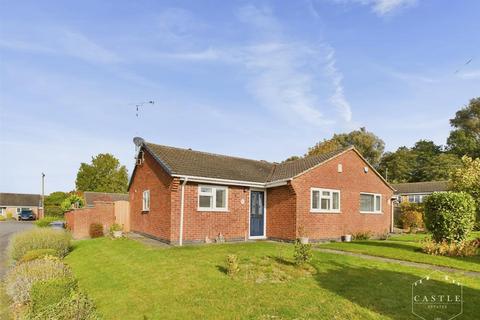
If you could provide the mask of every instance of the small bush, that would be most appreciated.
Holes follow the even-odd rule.
[[[24,256],[27,251],[38,249],[54,249],[56,253],[55,255],[59,257],[64,257],[69,252],[71,239],[70,234],[62,230],[57,230],[46,228],[41,228],[39,229],[35,229],[20,233],[14,236],[11,241],[9,249],[10,256],[14,260],[18,260]]]
[[[6,214],[6,218],[9,220],[13,219],[13,215],[12,212],[7,212]]]
[[[401,203],[401,210],[402,214],[400,220],[403,229],[407,229],[411,232],[418,228],[424,228],[423,215],[423,205],[414,203]]]
[[[103,225],[98,223],[92,223],[89,228],[89,234],[91,238],[95,238],[102,237],[104,236]]]
[[[0,215],[0,221],[5,221],[6,219],[6,217],[2,215]]]
[[[69,268],[57,258],[48,256],[42,259],[39,259],[20,264],[16,266],[7,273],[5,280],[6,293],[11,297],[14,303],[19,304],[26,304],[30,299],[30,291],[33,284],[39,281],[65,277],[71,277],[71,272]]]
[[[311,261],[312,255],[311,244],[302,244],[300,240],[298,238],[295,242],[294,249],[294,261],[297,266],[303,265]]]
[[[372,236],[371,232],[369,231],[365,231],[367,232],[359,232],[354,234],[353,236],[353,240],[369,240]]]
[[[65,297],[69,297],[72,291],[76,289],[77,285],[76,281],[72,278],[68,277],[63,277],[44,281],[40,281],[33,284],[31,290],[30,295],[31,299],[30,308],[30,312],[38,313],[50,306],[54,305],[58,303]]]
[[[113,233],[115,231],[121,231],[123,230],[123,226],[119,224],[115,223],[111,225],[110,229],[110,233]]]
[[[435,242],[461,242],[465,241],[474,226],[475,218],[475,203],[473,199],[469,194],[462,192],[457,193],[453,192],[435,192],[425,199],[425,224],[428,230],[432,232],[432,237]]]
[[[227,274],[232,277],[236,275],[240,270],[238,259],[237,255],[231,254],[227,256],[226,262],[226,266]]]
[[[73,208],[80,208],[84,207],[85,203],[84,199],[80,196],[76,194],[72,194],[64,200],[63,201],[60,206],[63,211],[64,212],[69,211]]]
[[[43,258],[46,256],[52,256],[57,257],[57,252],[53,249],[33,249],[35,250],[26,251],[25,255],[18,261],[22,263],[34,260]]]
[[[42,228],[47,227],[49,226],[51,222],[60,220],[56,217],[48,216],[50,217],[47,217],[40,219],[35,222],[35,225]]]
[[[450,242],[444,241],[440,242],[436,242],[432,240],[427,240],[422,243],[422,252],[432,255],[451,256],[474,256],[478,253],[479,244],[476,240],[460,242]]]
[[[96,312],[95,306],[92,300],[90,300],[84,293],[74,290],[68,296],[64,297],[59,303],[51,305],[38,312],[31,312],[26,315],[25,320],[42,320],[46,319],[53,320],[69,320],[73,319],[84,320],[95,320],[100,319]]]

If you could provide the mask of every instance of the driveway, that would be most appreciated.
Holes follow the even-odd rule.
[[[16,233],[33,228],[34,226],[33,222],[28,221],[24,221],[20,222],[18,221],[12,220],[8,221],[0,222],[0,276],[1,278],[6,270],[7,254],[7,250],[8,244],[10,237]]]

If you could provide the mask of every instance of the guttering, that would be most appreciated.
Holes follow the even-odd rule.
[[[183,244],[183,234],[184,214],[184,202],[185,186],[188,180],[188,177],[186,177],[183,182],[181,186],[181,195],[180,214],[180,218],[179,237],[179,246],[182,246]]]
[[[265,183],[261,182],[255,182],[236,180],[225,179],[194,176],[190,176],[180,175],[173,174],[172,176],[178,178],[183,181],[187,179],[191,182],[208,183],[215,184],[230,185],[243,186],[259,188],[264,188],[275,187],[279,186],[286,185],[290,179],[279,180],[277,181]]]

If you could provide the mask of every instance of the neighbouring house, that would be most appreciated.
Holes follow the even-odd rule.
[[[14,219],[18,219],[18,215],[23,211],[32,211],[36,218],[42,218],[42,203],[40,194],[31,194],[9,193],[0,193],[0,215],[6,217],[10,213]]]
[[[314,241],[326,239],[337,239],[343,235],[369,231],[375,234],[384,234],[393,229],[392,201],[393,189],[361,155],[355,148],[351,147],[320,155],[307,157],[279,164],[159,145],[146,142],[141,138],[133,138],[137,151],[136,164],[129,183],[131,230],[173,244],[208,242],[213,240],[242,241],[253,239],[268,239],[290,241],[300,236],[305,236]]]
[[[398,196],[399,202],[404,203],[406,202],[411,203],[422,203],[425,197],[435,192],[443,192],[448,191],[448,181],[431,181],[427,182],[420,182],[406,183],[392,184],[392,187],[396,190],[394,194]]]
[[[98,192],[86,191],[82,194],[85,200],[85,205],[88,207],[93,207],[95,202],[101,201],[106,202],[127,201],[129,201],[129,194],[127,193],[114,193]]]
[[[85,200],[85,207],[81,208],[73,209],[65,213],[65,219],[67,227],[71,232],[75,239],[88,238],[89,234],[90,225],[94,223],[103,225],[104,233],[107,233],[112,224],[116,223],[123,226],[123,231],[130,232],[130,218],[129,213],[130,209],[129,202],[129,194],[117,193],[91,192],[87,191],[82,194]]]

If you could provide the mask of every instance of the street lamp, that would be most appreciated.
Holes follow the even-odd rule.
[[[42,172],[42,218],[45,217],[45,213],[44,196],[44,187],[45,173]]]

